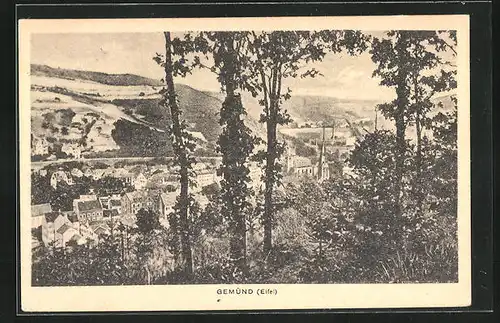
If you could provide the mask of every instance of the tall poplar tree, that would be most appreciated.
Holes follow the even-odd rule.
[[[246,272],[246,238],[247,230],[246,223],[251,204],[248,199],[254,194],[249,184],[250,180],[248,164],[249,157],[254,149],[255,137],[251,135],[251,130],[246,126],[244,121],[247,114],[242,104],[240,90],[246,87],[245,67],[250,60],[247,51],[247,32],[201,32],[196,34],[186,34],[184,38],[185,43],[190,45],[189,49],[194,55],[192,66],[206,68],[215,73],[223,91],[227,94],[220,110],[220,118],[219,122],[222,128],[222,132],[219,137],[217,150],[222,154],[222,162],[220,169],[222,174],[221,189],[222,213],[228,224],[231,236],[230,243],[230,257],[233,264],[242,272]]]
[[[178,60],[182,61],[185,54],[184,48],[177,37],[175,40],[177,44],[174,44],[170,32],[164,32],[165,42],[165,56],[159,54],[153,59],[164,68],[166,88],[161,91],[163,97],[161,103],[170,112],[171,122],[170,132],[174,154],[174,164],[179,168],[180,193],[174,207],[175,212],[171,216],[172,227],[179,236],[180,248],[180,258],[184,274],[188,280],[192,278],[193,272],[193,266],[190,231],[189,208],[192,198],[189,192],[189,188],[192,183],[190,176],[192,169],[192,164],[194,160],[192,156],[195,146],[193,138],[187,131],[187,125],[181,118],[181,110],[178,104],[173,77],[177,75],[181,75],[185,76],[189,71],[187,67],[178,61],[174,62],[173,55],[177,55],[182,57]]]

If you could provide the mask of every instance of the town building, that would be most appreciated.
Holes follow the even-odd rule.
[[[121,196],[118,194],[113,194],[105,196],[100,196],[99,199],[104,210],[117,210],[119,214],[120,212],[121,214]]]
[[[67,144],[63,144],[60,151],[75,159],[80,159],[81,157],[81,150],[76,144],[71,143]]]
[[[111,230],[109,226],[106,222],[101,220],[96,220],[98,221],[93,221],[89,222],[89,225],[93,233],[98,237],[102,235],[109,235]]]
[[[74,183],[72,178],[70,174],[69,173],[62,170],[59,170],[51,174],[50,181],[50,185],[55,189],[57,189],[57,185],[61,182],[64,182],[69,185],[73,185]]]
[[[121,179],[126,185],[130,186],[134,186],[134,174],[130,173],[130,172],[123,168],[117,168],[119,169],[115,169],[110,176],[112,176],[116,178]]]
[[[103,219],[106,220],[110,220],[117,219],[120,217],[120,213],[115,209],[104,209],[103,212]]]
[[[95,220],[100,220],[103,216],[103,211],[102,206],[98,198],[94,195],[92,196],[82,196],[78,199],[73,200],[73,210],[76,214],[80,222],[87,222]]]
[[[315,170],[314,175],[317,179],[319,181],[323,181],[330,178],[330,175],[328,163],[326,161],[326,157],[325,136],[325,128],[323,128],[323,139],[320,148],[320,153],[319,160],[317,165],[315,165]]]
[[[51,213],[46,213],[42,223],[42,241],[46,247],[53,242],[57,247],[57,231],[63,224],[67,222],[67,220],[62,213],[58,212],[49,212]]]
[[[31,149],[31,154],[32,156],[37,155],[41,156],[48,155],[49,153],[49,145],[48,141],[44,138],[38,138],[34,136],[32,136]]]
[[[43,220],[46,214],[53,212],[51,206],[49,203],[33,205],[31,205],[32,230],[41,227],[43,223]]]
[[[96,181],[101,179],[102,178],[106,175],[106,170],[102,169],[94,169],[91,174],[92,179]]]
[[[200,132],[188,131],[188,133],[196,139],[203,142],[207,142],[207,141],[204,135]]]
[[[288,173],[294,174],[300,176],[312,176],[314,175],[313,170],[313,166],[311,161],[309,158],[300,156],[287,156],[286,163],[286,168]]]
[[[129,192],[122,195],[121,202],[121,206],[122,214],[127,215],[134,215],[141,209],[146,209],[154,211],[159,211],[159,207],[158,200],[160,196],[161,192],[158,190],[149,190],[145,191],[137,191]]]
[[[177,192],[169,192],[167,193],[161,193],[160,195],[159,202],[160,220],[164,220],[168,225],[168,214],[170,214],[173,210],[173,206],[175,205],[177,197],[179,193]]]
[[[197,184],[196,190],[200,190],[205,186],[211,185],[212,184],[218,182],[217,177],[216,171],[215,169],[205,168],[207,169],[203,169],[196,172],[196,176],[195,180]]]
[[[81,170],[77,168],[73,168],[71,171],[71,176],[78,178],[83,177],[84,175],[84,174]]]
[[[158,170],[150,176],[148,180],[147,187],[154,189],[166,188],[170,186],[175,189],[178,188],[179,184],[179,180],[178,176],[175,175],[167,172],[159,171]]]
[[[79,243],[82,238],[82,237],[78,235],[77,239],[73,238],[73,237],[78,234],[77,232],[70,223],[66,222],[65,222],[57,229],[56,230],[55,238],[55,242],[57,246],[66,247],[66,246],[71,239],[76,240],[76,243]]]
[[[144,174],[142,173],[140,173],[136,175],[133,182],[133,185],[136,190],[141,190],[145,188],[148,181]]]

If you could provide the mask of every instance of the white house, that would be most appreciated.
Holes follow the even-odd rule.
[[[130,173],[130,172],[123,168],[118,168],[120,169],[115,169],[111,175],[112,176],[116,178],[120,179],[126,184],[133,186],[134,184],[134,175]]]
[[[200,189],[205,186],[207,186],[216,182],[216,173],[215,169],[206,169],[196,172],[196,178],[197,188]]]
[[[49,152],[49,144],[45,138],[38,138],[34,137],[32,141],[32,147],[31,155],[47,155]]]
[[[108,224],[104,221],[93,221],[89,223],[89,225],[91,229],[96,236],[105,235],[109,235],[110,233],[110,228]]]
[[[105,176],[105,170],[101,169],[96,169],[92,171],[92,177],[94,180],[98,180]]]
[[[55,189],[57,188],[57,184],[62,181],[69,185],[73,185],[74,183],[72,178],[70,174],[64,171],[60,170],[53,173],[52,174],[50,180],[50,185]]]
[[[160,194],[159,204],[160,216],[161,221],[164,225],[164,226],[168,227],[168,222],[167,215],[173,211],[173,206],[175,205],[177,197],[179,193],[177,192],[167,192],[169,193],[164,193]]]
[[[54,241],[55,246],[61,246],[60,242],[61,241],[57,239],[58,235],[57,230],[62,226],[67,223],[71,225],[69,219],[59,212],[49,212],[51,213],[46,213],[43,219],[42,226],[42,240],[45,246],[47,246]]]
[[[134,184],[133,184],[135,189],[137,190],[141,190],[141,189],[145,188],[145,187],[147,183],[147,179],[143,173],[139,173],[135,178],[134,180]]]
[[[76,159],[80,159],[81,157],[81,150],[77,145],[73,144],[63,144],[61,148],[61,152],[65,153],[69,156],[71,156]]]
[[[199,141],[207,142],[207,141],[204,135],[200,132],[193,132],[191,131],[187,133],[191,134],[195,139],[201,140]]]
[[[79,178],[83,176],[84,174],[81,170],[77,168],[73,168],[71,171],[71,175],[74,177],[75,177]]]
[[[69,223],[67,222],[63,224],[56,230],[55,238],[56,236],[56,245],[64,247],[66,247],[67,243],[76,235],[79,233],[73,228],[73,226]],[[78,243],[82,236],[78,236],[80,237],[76,239]]]
[[[119,212],[117,213],[121,213],[121,196],[117,194],[111,194],[113,195],[104,196],[100,196],[99,199],[101,203],[103,210],[115,210]]]

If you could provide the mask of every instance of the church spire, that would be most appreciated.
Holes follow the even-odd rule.
[[[323,169],[325,150],[325,126],[323,123],[322,132],[322,141],[321,145],[320,156],[318,166],[318,180],[322,180],[323,176]]]

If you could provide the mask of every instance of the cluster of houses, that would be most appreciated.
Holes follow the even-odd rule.
[[[59,169],[50,173],[48,170],[43,168],[36,171],[40,176],[49,176],[50,180],[50,184],[55,190],[59,183],[63,182],[68,185],[73,185],[76,179],[84,176],[92,179],[96,181],[106,177],[111,177],[119,179],[126,185],[138,190],[142,190],[146,188],[160,189],[164,189],[168,187],[175,188],[179,185],[179,180],[175,168],[169,167],[165,165],[160,165],[149,167],[142,165],[138,165],[131,167],[127,167],[115,168],[111,167],[103,169],[87,168],[83,169],[75,168],[68,170]],[[220,182],[221,178],[221,174],[217,172],[218,161],[217,159],[215,165],[203,163],[196,163],[193,168],[195,175],[194,181],[198,184],[193,189],[194,192],[199,191],[205,186]],[[252,161],[249,165],[251,182],[254,187],[259,187],[262,172],[260,166]]]
[[[56,159],[56,156],[51,151],[50,147],[52,147],[48,141],[45,137],[37,137],[32,135],[31,142],[31,156],[49,156],[45,159],[50,160]],[[71,159],[82,159],[82,147],[78,143],[74,142],[65,142],[60,144],[60,151],[65,154]]]
[[[121,224],[128,227],[134,226],[137,212],[141,209],[149,210],[159,213],[161,225],[168,226],[168,215],[173,209],[178,193],[174,192],[164,192],[160,190],[142,190],[125,193],[121,195],[115,194],[106,196],[88,195],[80,195],[79,198],[73,200],[73,209],[68,211],[54,210],[49,203],[32,205],[31,208],[33,248],[43,244],[44,246],[67,247],[70,243],[81,244],[91,241],[97,242],[101,235],[108,235]],[[200,196],[203,204],[208,203],[206,197]]]
[[[134,226],[137,212],[141,209],[147,209],[159,214],[160,221],[164,226],[168,226],[168,216],[173,210],[178,194],[178,179],[174,172],[165,165],[158,165],[154,167],[149,167],[142,165],[137,165],[132,167],[97,169],[88,168],[82,169],[75,168],[70,171],[59,169],[49,174],[46,169],[39,170],[39,174],[47,177],[52,187],[56,188],[62,182],[68,185],[74,185],[77,177],[87,176],[95,180],[105,177],[117,177],[134,189],[123,193],[112,192],[102,196],[94,193],[87,195],[81,195],[72,202],[72,210],[54,210],[49,203],[44,204],[32,205],[31,211],[33,239],[33,246],[46,245],[64,247],[71,243],[81,244],[87,241],[96,241],[102,234],[110,234],[114,225],[121,223],[126,226]],[[199,163],[194,166],[196,185],[191,191],[202,208],[209,202],[206,196],[201,193],[204,187],[220,182],[221,178],[214,165]],[[258,186],[261,182],[261,170],[257,164],[252,164],[250,168],[251,185]]]

